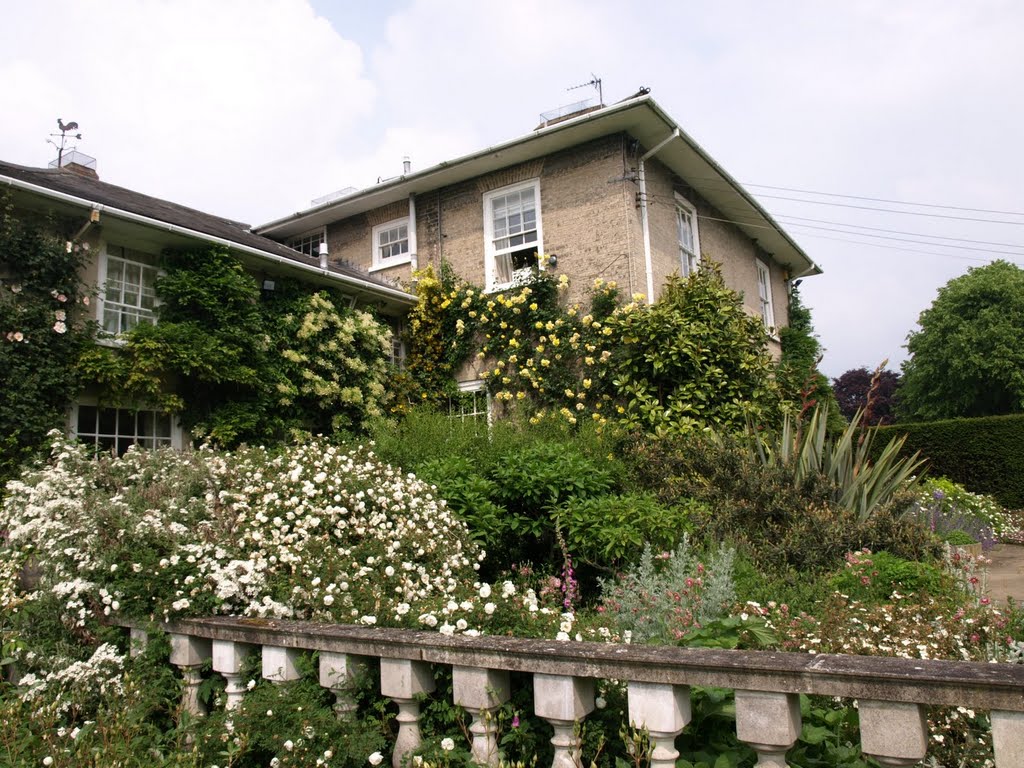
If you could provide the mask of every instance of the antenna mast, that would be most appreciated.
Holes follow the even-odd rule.
[[[603,101],[602,80],[593,73],[591,73],[592,79],[587,82],[572,86],[566,89],[568,91],[586,87],[594,87],[598,94],[599,107],[604,105]]]

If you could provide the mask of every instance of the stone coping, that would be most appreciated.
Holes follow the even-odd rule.
[[[493,636],[447,636],[434,632],[300,621],[221,617],[179,620],[161,625],[166,632],[240,643],[462,666],[567,676],[790,693],[814,694],[848,698],[1024,712],[1024,665],[765,651],[748,651],[530,639]],[[146,628],[142,622],[127,622],[123,625]]]

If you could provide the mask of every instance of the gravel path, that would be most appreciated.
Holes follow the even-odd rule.
[[[988,582],[988,594],[995,602],[1004,602],[1008,596],[1019,604],[1024,604],[1024,545],[1010,544],[999,544],[985,556],[990,559]]]

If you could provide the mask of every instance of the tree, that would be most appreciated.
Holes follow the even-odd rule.
[[[922,420],[1007,414],[1024,410],[1024,270],[1001,259],[983,267],[972,268],[965,274],[948,282],[939,292],[931,307],[920,314],[920,330],[909,333],[907,347],[911,356],[903,365],[903,381],[900,391],[900,418]]]
[[[865,367],[849,369],[831,383],[840,411],[846,419],[852,419],[858,410],[865,409],[863,424],[872,426],[890,424],[896,420],[896,393],[901,380],[898,373],[880,367],[874,374]],[[871,394],[871,409],[867,410],[869,394]],[[871,387],[875,380],[874,391]]]

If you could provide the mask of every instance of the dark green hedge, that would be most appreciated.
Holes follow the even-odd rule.
[[[907,439],[902,454],[908,455],[916,450],[929,460],[929,474],[944,476],[960,483],[972,491],[994,495],[1004,506],[1016,509],[1024,508],[1024,413],[1015,415],[957,419],[920,423],[900,424],[879,428],[874,446],[877,451],[894,435],[907,434]]]

